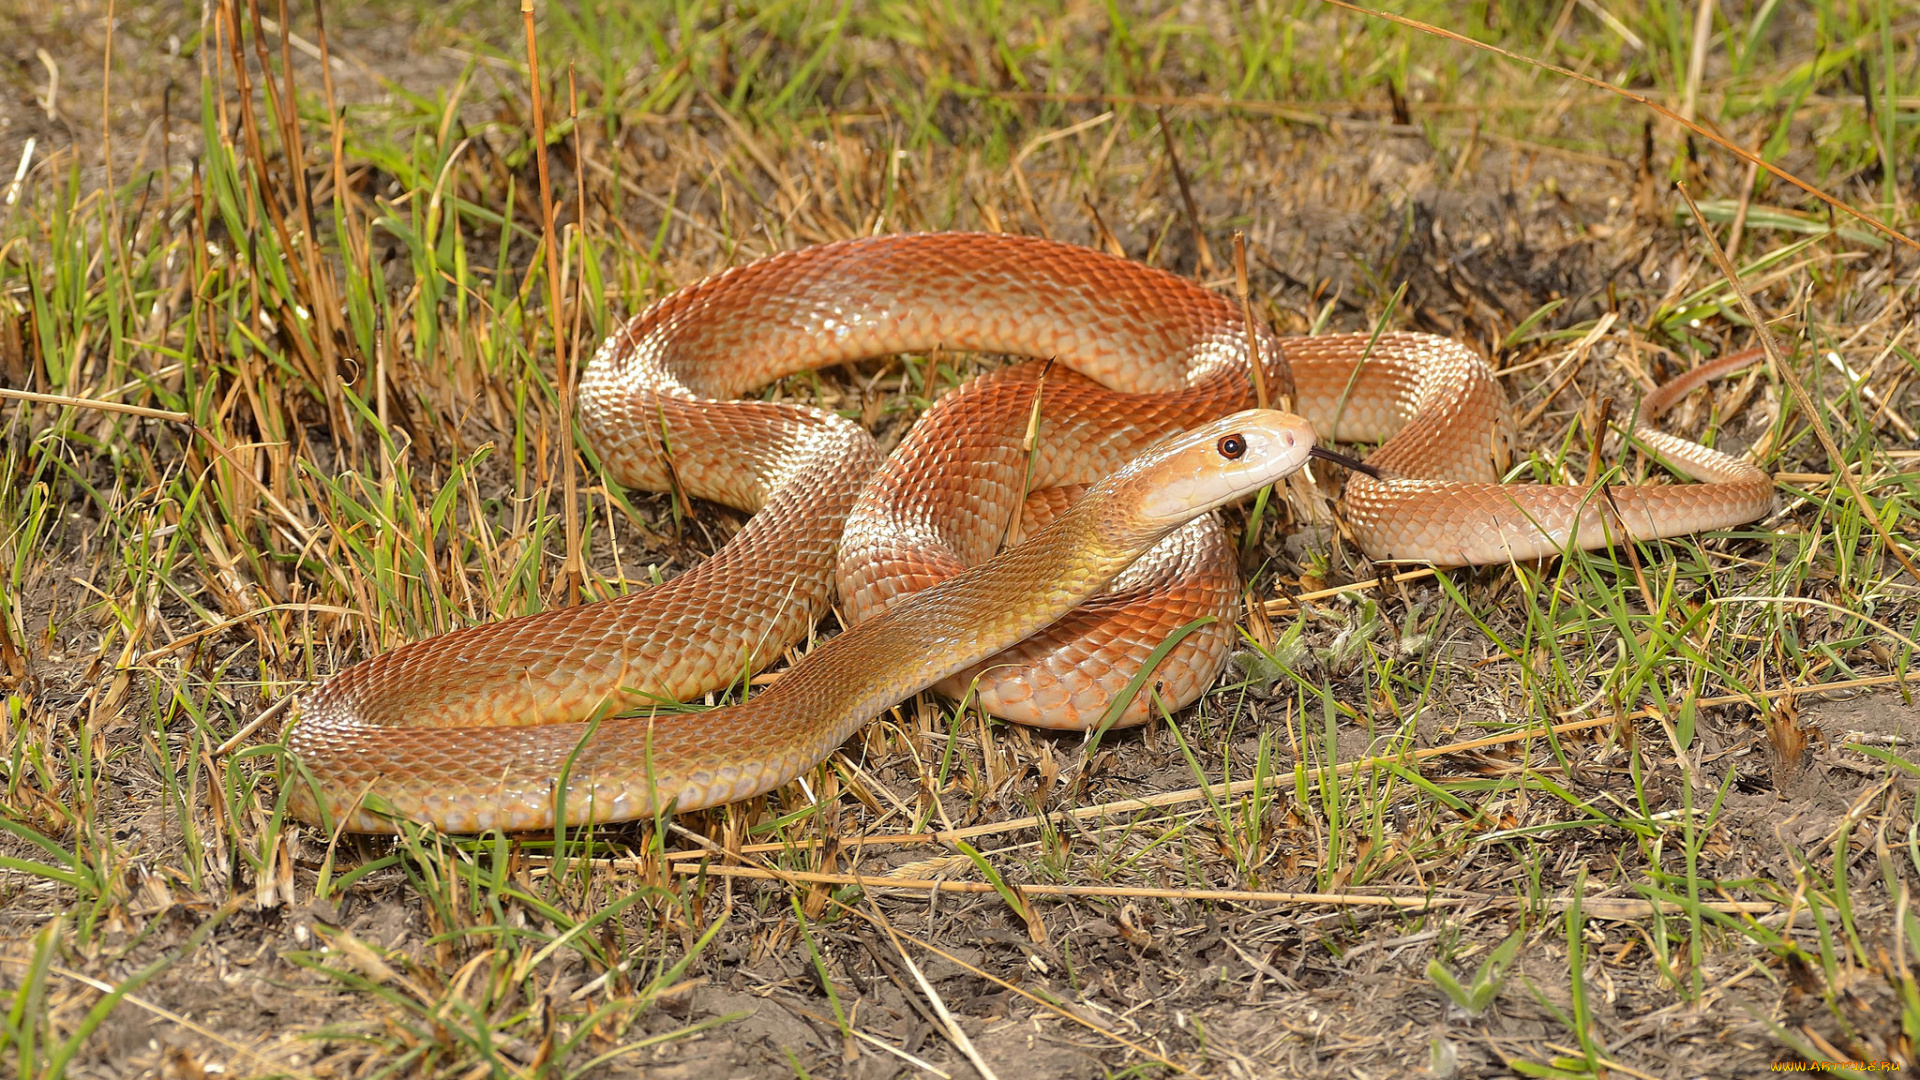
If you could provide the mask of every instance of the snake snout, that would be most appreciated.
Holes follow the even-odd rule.
[[[1316,439],[1306,420],[1283,412],[1255,409],[1223,417],[1165,441],[1135,460],[1128,470],[1127,484],[1136,488],[1138,513],[1145,523],[1157,528],[1175,526],[1269,485],[1297,471],[1305,464]]]

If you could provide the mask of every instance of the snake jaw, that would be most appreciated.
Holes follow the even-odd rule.
[[[1221,418],[1171,438],[1137,458],[1121,475],[1125,483],[1141,485],[1136,504],[1141,523],[1157,531],[1169,531],[1207,512],[1277,482],[1304,467],[1317,443],[1309,422],[1289,413],[1255,409]]]

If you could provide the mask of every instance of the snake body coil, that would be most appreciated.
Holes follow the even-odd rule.
[[[287,740],[333,814],[358,831],[392,828],[373,805],[453,831],[550,828],[559,804],[570,822],[630,819],[671,802],[682,810],[740,799],[798,776],[884,707],[926,686],[975,687],[988,710],[1029,723],[1086,727],[1172,630],[1206,614],[1217,621],[1186,638],[1155,673],[1163,700],[1176,708],[1203,693],[1225,659],[1239,593],[1232,554],[1203,494],[1252,475],[1176,435],[1251,405],[1247,333],[1235,303],[1172,275],[1100,253],[1041,240],[981,234],[917,234],[848,241],[772,256],[666,297],[609,338],[581,378],[580,417],[613,478],[629,487],[679,491],[756,513],[709,561],[666,584],[618,599],[474,627],[415,642],[345,669],[306,698]],[[1265,412],[1248,421],[1273,440],[1382,442],[1367,460],[1381,475],[1349,478],[1344,506],[1356,539],[1372,558],[1460,565],[1531,559],[1621,538],[1649,539],[1741,524],[1771,508],[1771,479],[1743,461],[1647,427],[1646,421],[1727,364],[1712,365],[1642,401],[1635,437],[1701,484],[1609,487],[1499,484],[1495,453],[1505,433],[1505,399],[1486,362],[1459,344],[1420,334],[1326,335],[1280,342],[1256,335],[1271,385],[1290,375],[1301,420]],[[735,398],[786,374],[864,357],[943,348],[1053,358],[1051,371],[1023,364],[943,396],[885,464],[858,424],[804,405]],[[615,718],[667,698],[687,701],[769,663],[806,635],[837,587],[850,628],[744,704],[702,713]],[[1192,524],[1141,526],[1141,507],[1183,500]],[[295,812],[319,818],[313,787],[296,778]],[[1036,397],[1042,422],[1031,446],[1024,439]],[[1207,468],[1167,465],[1176,446]],[[1145,694],[1122,722],[1145,719]],[[1031,539],[994,557],[1009,536]]]

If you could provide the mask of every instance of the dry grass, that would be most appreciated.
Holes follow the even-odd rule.
[[[1159,8],[951,3],[542,5],[538,27],[556,244],[548,259],[521,28],[509,7],[465,4],[325,12],[220,0],[194,12],[95,2],[25,14],[0,127],[0,384],[54,397],[0,405],[0,1061],[21,1075],[883,1075],[1735,1075],[1783,1059],[1914,1061],[1920,1014],[1915,716],[1906,696],[1917,592],[1869,518],[1907,549],[1915,542],[1914,256],[1639,108],[1447,41],[1308,2]],[[1781,511],[1734,532],[1533,565],[1385,581],[1308,506],[1269,509],[1246,536],[1250,623],[1238,672],[1193,710],[1098,745],[1004,726],[927,697],[902,704],[799,786],[723,811],[553,838],[329,838],[288,820],[273,736],[281,702],[352,660],[446,628],[537,609],[569,592],[563,476],[576,475],[583,594],[612,595],[692,565],[739,524],[728,511],[610,487],[570,435],[560,373],[624,314],[712,271],[794,245],[898,229],[995,228],[1105,246],[1230,289],[1230,233],[1248,235],[1256,308],[1288,333],[1398,326],[1458,335],[1492,354],[1525,427],[1516,480],[1595,480],[1587,418],[1700,359],[1749,343],[1752,325],[1669,182],[1684,179],[1817,403],[1812,416],[1766,371],[1695,399],[1672,425],[1751,452],[1780,479]],[[1912,225],[1918,8],[1911,3],[1682,5],[1675,2],[1447,5],[1416,0],[1401,11],[1637,89],[1899,230]],[[889,446],[931,398],[997,359],[940,355],[880,360],[790,380],[769,392],[859,416]],[[1840,486],[1814,425],[1829,431],[1866,499]]]

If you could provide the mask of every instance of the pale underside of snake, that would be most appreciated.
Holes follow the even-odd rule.
[[[1190,704],[1212,684],[1231,647],[1240,594],[1234,555],[1211,508],[1272,481],[1206,441],[1236,433],[1269,441],[1379,443],[1344,489],[1344,521],[1371,559],[1458,565],[1500,563],[1739,525],[1771,510],[1772,480],[1748,462],[1654,429],[1647,422],[1728,364],[1709,365],[1643,398],[1631,430],[1643,449],[1698,483],[1584,487],[1500,483],[1507,428],[1505,395],[1483,358],[1449,339],[1406,333],[1280,339],[1254,331],[1268,385],[1292,387],[1298,418],[1260,412],[1238,432],[1205,426],[1253,405],[1249,334],[1235,302],[1159,269],[1051,241],[987,234],[913,234],[847,241],[785,253],[725,272],[663,299],[609,338],[581,377],[580,420],[613,480],[633,488],[681,492],[755,513],[710,559],[667,583],[611,600],[485,624],[414,642],[345,669],[305,698],[285,744],[299,762],[290,802],[309,821],[326,813],[357,831],[391,831],[396,816],[454,831],[530,830],[714,806],[769,791],[811,768],[881,710],[922,688],[975,693],[986,710],[1023,723],[1081,729],[1101,720],[1114,698],[1174,630],[1211,617],[1167,654],[1118,723]],[[859,359],[940,349],[1049,359],[1007,368],[941,397],[886,462],[857,423],[805,405],[740,397],[788,374]],[[660,709],[740,681],[802,641],[837,593],[848,628],[743,703],[695,713]],[[1300,464],[1269,446],[1251,457],[1272,463]]]

